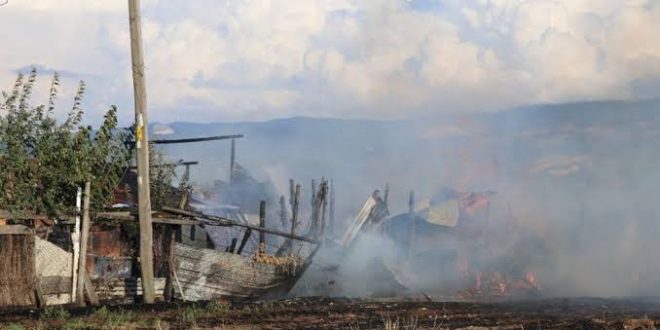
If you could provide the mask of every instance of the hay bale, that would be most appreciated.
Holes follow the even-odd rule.
[[[36,304],[35,257],[35,242],[34,233],[28,228],[24,226],[19,226],[10,225],[0,227],[0,306],[23,306]]]

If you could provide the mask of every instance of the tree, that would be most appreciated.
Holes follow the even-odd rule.
[[[48,104],[35,106],[31,105],[31,96],[38,72],[33,68],[27,76],[19,74],[10,93],[3,92],[0,104],[0,184],[0,208],[8,209],[12,211],[26,211],[53,216],[68,214],[74,211],[76,190],[87,181],[92,182],[93,192],[91,198],[92,208],[97,210],[107,206],[113,200],[113,190],[119,183],[128,166],[131,156],[131,151],[127,141],[130,137],[130,131],[117,128],[117,110],[115,106],[111,106],[106,113],[102,125],[96,130],[82,124],[83,114],[82,101],[86,86],[81,80],[74,98],[73,105],[63,122],[59,123],[54,117],[55,103],[60,83],[58,75],[53,74],[49,95]]]

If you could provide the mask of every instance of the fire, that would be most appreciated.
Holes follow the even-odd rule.
[[[529,271],[526,273],[526,277],[525,277],[528,283],[535,287],[538,287],[536,278],[536,274],[533,272]]]
[[[491,297],[502,297],[528,295],[537,292],[539,289],[537,282],[537,278],[535,273],[528,271],[522,278],[514,279],[499,272],[478,272],[467,278],[472,277],[472,284],[465,289],[458,292],[458,295],[464,298]]]

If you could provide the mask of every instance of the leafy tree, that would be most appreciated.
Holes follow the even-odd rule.
[[[74,210],[76,190],[85,182],[89,180],[92,184],[91,204],[93,209],[100,209],[106,206],[112,201],[114,188],[118,185],[127,167],[131,157],[131,150],[126,142],[130,135],[128,131],[117,128],[117,109],[112,105],[106,113],[101,127],[96,130],[82,124],[83,114],[82,101],[86,85],[81,81],[74,98],[72,107],[63,122],[59,123],[54,117],[55,103],[60,83],[58,75],[53,75],[47,104],[34,106],[30,102],[37,75],[35,68],[26,76],[20,73],[10,93],[3,92],[0,104],[0,207],[14,211],[27,211],[54,216],[69,213]]]

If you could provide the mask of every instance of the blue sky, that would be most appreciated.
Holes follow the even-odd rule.
[[[193,121],[197,122],[259,120],[295,116],[358,118],[402,118],[450,112],[491,111],[528,104],[613,99],[632,100],[660,96],[660,2],[652,0],[322,0],[258,0],[246,1],[194,0],[142,0],[149,111],[152,121]],[[0,89],[9,89],[17,73],[35,64],[43,74],[40,87],[42,96],[47,91],[48,75],[54,70],[63,74],[61,109],[67,109],[78,80],[86,80],[89,92],[84,104],[93,121],[111,104],[118,104],[122,121],[132,120],[132,93],[126,0],[11,0],[0,9]]]

